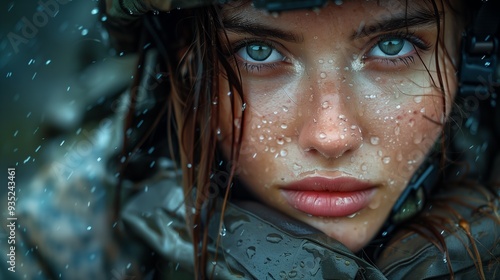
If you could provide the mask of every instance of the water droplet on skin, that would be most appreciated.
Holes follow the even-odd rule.
[[[401,105],[397,105],[396,108],[396,109],[400,109],[401,107]]]
[[[289,109],[287,108],[289,107],[283,106],[282,109],[284,112],[288,112]]]
[[[364,162],[361,166],[361,170],[364,171],[368,170],[367,169],[366,163],[365,165]]]
[[[403,160],[403,156],[401,152],[398,152],[397,157],[396,155],[396,160],[399,162]]]
[[[345,139],[345,134],[341,134],[340,137],[340,139]]]
[[[316,36],[312,37],[316,40],[318,39],[318,36]]]
[[[329,64],[333,64],[333,60],[331,59],[329,60],[328,61]]]
[[[355,157],[351,157],[350,160],[351,163],[354,163],[355,161]]]
[[[320,76],[322,79],[323,79],[327,77],[326,73],[322,72],[321,71]]]
[[[381,198],[379,196],[375,196],[374,199],[372,199],[368,206],[369,208],[373,210],[379,208],[379,207],[381,204]]]
[[[298,171],[302,169],[302,166],[296,163],[293,165],[293,169],[296,171]]]
[[[380,150],[377,152],[378,156],[382,157],[383,156],[383,152]]]
[[[265,139],[264,135],[260,135],[259,138],[259,139],[261,142]]]
[[[319,65],[320,64],[323,64],[325,62],[323,61],[325,60],[322,59],[318,60]]]
[[[345,115],[339,115],[338,118],[343,121],[345,121],[343,122],[347,121],[347,119]]]
[[[240,128],[241,126],[241,120],[240,118],[236,118],[234,121],[234,125],[236,128]]]
[[[285,157],[288,155],[288,151],[285,149],[284,149],[280,151],[280,156]]]
[[[322,107],[323,109],[327,109],[329,106],[329,105],[328,101],[326,101],[322,103]]]
[[[382,160],[384,164],[389,164],[391,160],[391,158],[389,157],[384,157]]]
[[[246,251],[247,257],[251,259],[252,258],[253,258],[256,252],[256,248],[253,246],[249,246],[251,247],[248,247]]]
[[[348,215],[347,218],[353,218],[359,213],[353,213],[355,214]]]
[[[324,133],[320,133],[319,136],[320,139],[324,139],[328,136]]]
[[[414,119],[410,119],[409,122],[409,126],[412,127],[414,126],[415,122],[415,120]]]
[[[279,138],[276,140],[278,145],[283,145],[284,144],[284,140],[281,138]]]
[[[422,102],[422,96],[417,96],[415,97],[414,98],[414,102],[417,103],[417,104]]]
[[[398,125],[394,130],[394,134],[397,135],[401,134],[400,133],[400,128]]]
[[[276,152],[276,148],[272,147],[271,146],[270,151],[271,153],[275,153]]]
[[[375,136],[370,138],[370,143],[373,145],[378,145],[380,141],[380,138]]]
[[[420,144],[422,142],[423,138],[422,134],[418,133],[419,134],[415,135],[413,143],[416,144]]]
[[[286,124],[282,124],[281,127],[282,129],[286,129],[288,126]]]

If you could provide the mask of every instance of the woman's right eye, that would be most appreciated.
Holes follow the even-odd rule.
[[[285,60],[285,56],[284,56],[271,45],[267,43],[259,42],[252,42],[248,43],[236,50],[236,54],[246,63],[253,64],[270,64],[281,61]]]

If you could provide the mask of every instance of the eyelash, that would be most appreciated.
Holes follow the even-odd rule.
[[[373,50],[380,43],[392,39],[401,39],[409,42],[416,49],[423,51],[428,51],[432,46],[411,32],[405,32],[399,31],[385,34],[379,36],[369,49],[369,51]],[[273,70],[277,68],[282,61],[270,63],[262,63],[256,64],[236,58],[238,65],[250,73],[257,73],[266,70]],[[235,44],[232,48],[232,56],[234,57],[240,49],[252,44],[264,44],[270,46],[273,50],[281,54],[279,50],[280,45],[272,41],[253,39],[243,39]],[[402,63],[403,64],[409,67],[410,64],[415,62],[415,57],[412,55],[405,55],[407,56],[389,58],[379,57],[372,58],[384,63],[396,66]],[[365,54],[362,59],[364,61],[371,58]],[[287,57],[282,54],[285,58]]]

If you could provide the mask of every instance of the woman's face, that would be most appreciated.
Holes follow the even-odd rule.
[[[440,52],[441,73],[449,91],[442,93],[432,82],[438,83],[435,59],[437,28],[431,5],[424,1],[364,1],[347,1],[339,6],[330,1],[328,6],[317,11],[307,10],[291,11],[275,15],[254,9],[251,5],[226,5],[223,11],[226,31],[240,70],[246,105],[243,129],[243,138],[237,176],[258,199],[271,206],[326,233],[355,252],[366,245],[380,229],[397,199],[439,135],[456,87],[455,72],[451,62]],[[220,95],[222,110],[222,150],[228,157],[231,147],[230,127],[241,125],[229,117],[228,89],[222,89]],[[450,12],[446,18],[444,43],[452,56],[456,55],[458,43],[458,26],[448,23],[453,20]]]

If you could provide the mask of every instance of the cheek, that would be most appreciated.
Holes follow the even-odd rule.
[[[374,169],[376,165],[381,166],[388,175],[387,185],[404,185],[422,162],[440,134],[444,117],[443,98],[437,90],[429,89],[423,94],[401,94],[387,98],[383,105],[379,104],[367,105],[365,109],[366,114],[364,127],[369,129],[366,142],[374,148],[370,150],[375,159]],[[397,184],[397,180],[402,182]]]
[[[280,173],[277,171],[281,162],[287,158],[289,154],[289,146],[295,134],[294,130],[287,121],[287,117],[292,117],[288,110],[274,111],[266,114],[262,114],[251,106],[249,106],[249,110],[245,110],[245,120],[242,144],[240,152],[239,165],[239,175],[243,176],[246,181],[250,180],[249,185],[267,187],[268,175],[276,178]],[[256,185],[253,181],[259,181]]]

